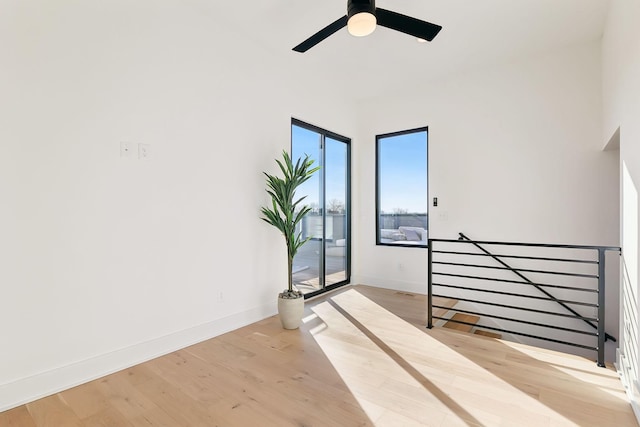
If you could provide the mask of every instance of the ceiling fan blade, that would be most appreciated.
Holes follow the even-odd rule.
[[[345,15],[321,30],[293,48],[294,51],[302,53],[305,52],[319,43],[347,25],[348,17]]]
[[[378,8],[376,10],[377,24],[391,29],[423,39],[428,41],[432,41],[442,28],[441,26],[424,21],[384,9]]]

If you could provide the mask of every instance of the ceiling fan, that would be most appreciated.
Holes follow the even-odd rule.
[[[297,52],[303,53],[346,26],[350,34],[360,37],[371,34],[375,29],[379,25],[428,41],[432,41],[442,28],[441,26],[387,10],[375,7],[375,0],[347,0],[347,7],[348,13],[293,48]]]

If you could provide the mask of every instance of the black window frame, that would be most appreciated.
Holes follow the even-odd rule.
[[[414,244],[392,243],[381,242],[380,213],[380,176],[379,172],[380,162],[380,140],[383,139],[398,136],[414,133],[425,132],[426,136],[427,170],[426,178],[427,182],[426,206],[426,230],[427,242],[429,237],[429,126],[424,126],[405,130],[376,135],[375,140],[375,208],[376,246],[411,248],[428,248],[428,243],[422,245]]]

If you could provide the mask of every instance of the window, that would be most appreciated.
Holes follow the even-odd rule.
[[[421,128],[376,136],[376,223],[377,245],[384,245],[416,247],[426,247],[428,231],[428,201],[427,164],[428,128]]]

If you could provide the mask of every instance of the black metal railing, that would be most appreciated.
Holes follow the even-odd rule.
[[[428,328],[432,328],[434,318],[514,335],[595,351],[598,366],[604,366],[605,340],[617,340],[605,332],[605,255],[607,251],[621,252],[620,247],[545,244],[486,241],[475,241],[460,233],[459,240],[429,239],[428,250]],[[493,320],[495,324],[506,322],[515,328],[499,327],[473,323],[433,315],[434,308],[467,314]],[[463,308],[450,307],[432,303],[434,297],[456,300],[467,305]],[[553,331],[559,331],[570,338],[556,338]],[[565,319],[570,325],[557,325],[559,319]],[[434,288],[447,290],[447,294],[434,292]],[[500,248],[494,253],[486,248]]]

